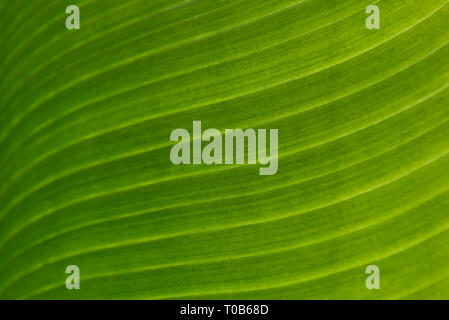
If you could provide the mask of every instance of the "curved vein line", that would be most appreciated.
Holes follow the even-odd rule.
[[[27,37],[17,44],[17,46],[13,48],[13,49],[9,51],[8,56],[5,57],[4,62],[4,66],[5,64],[6,66],[10,59],[14,58],[15,57],[15,53],[25,45],[31,39],[35,36],[40,34],[40,32],[45,30],[53,23],[60,19],[60,18],[57,14],[53,19],[49,19],[46,23],[37,28]],[[99,0],[86,0],[86,2],[81,4],[83,4],[83,5],[95,3],[95,2]]]
[[[144,83],[125,91],[125,92],[137,89],[141,87],[156,83],[205,69],[229,62],[268,50],[272,48],[314,32],[342,21],[356,14],[357,13],[352,13],[340,19],[313,29],[301,34],[266,47],[259,50],[251,51],[244,54],[238,54],[230,57],[232,58],[222,60],[187,71],[169,74],[162,78]],[[124,93],[118,91],[118,93],[114,92],[112,95],[104,97],[84,103],[57,118],[42,124],[41,126],[31,131],[27,139],[18,144],[18,145],[9,152],[10,156],[3,160],[5,164],[13,155],[15,150],[19,149],[21,147],[32,137],[38,134],[42,130],[55,123],[63,117],[66,117],[73,113],[85,108],[95,103],[101,102],[105,99],[119,95]],[[160,117],[198,108],[205,107],[212,103],[207,103],[190,109],[177,110],[176,112],[168,112],[159,114],[155,116],[146,117],[134,122],[129,122],[120,126],[108,129],[82,139],[76,142],[55,150],[48,154],[53,154],[58,151],[79,142],[84,141],[88,138],[92,138],[108,132],[112,132],[120,128],[124,128],[152,119],[156,119]],[[56,132],[64,130],[89,118],[89,117],[75,122],[68,126],[64,126],[46,138],[50,138],[56,134]],[[222,102],[233,99],[238,98],[238,96],[220,101],[214,103]],[[32,162],[29,167],[38,161],[42,157],[37,160]],[[376,0],[374,3],[380,2],[382,0]],[[305,73],[304,77],[311,75]],[[119,110],[127,105],[123,105]],[[17,174],[19,174],[25,170],[23,170]],[[247,93],[251,94],[252,92]]]
[[[3,43],[3,39],[7,37],[8,35],[9,30],[13,27],[15,22],[22,17],[23,14],[25,13],[24,10],[17,10],[16,6],[20,7],[20,1],[16,1],[12,4],[5,1],[4,1],[0,4],[1,8],[0,9],[2,14],[2,18],[0,22],[2,33],[0,33],[0,37],[1,43]],[[20,15],[15,13],[19,11]]]
[[[5,95],[5,103],[8,103],[10,107],[9,110],[12,110],[17,103],[15,100],[9,101],[8,100],[16,90],[23,86],[25,81],[29,79],[34,74],[64,54],[66,54],[80,48],[82,44],[92,41],[101,37],[94,37],[73,46],[69,48],[61,54],[52,57],[43,64],[38,64],[36,68],[27,73],[26,78],[19,82],[13,82],[15,83]],[[91,23],[101,19],[106,15],[118,10],[125,8],[142,0],[128,0],[131,1],[124,4],[125,5],[118,6],[106,13],[96,16],[84,21],[85,24]],[[65,34],[62,34],[51,41],[40,47],[27,57],[28,60],[33,57],[41,51],[54,43],[54,42],[64,38]],[[63,72],[59,69],[58,71],[50,74],[46,74],[46,77],[42,77],[27,90],[30,90],[35,88],[44,81],[49,79],[53,75]],[[159,14],[161,12],[174,8],[179,5],[190,1],[192,0],[187,0],[172,6],[158,10],[146,16],[146,18]],[[14,69],[16,70],[25,62],[21,60],[20,64],[16,65]],[[96,2],[97,0],[87,1],[86,5]],[[99,34],[101,35],[108,34],[111,29],[109,30]],[[10,71],[7,78],[14,76]],[[118,25],[123,27],[126,23]],[[65,67],[74,65],[71,63]],[[0,140],[2,144],[3,136]]]
[[[176,77],[200,70],[205,69],[241,58],[267,50],[273,47],[278,46],[295,39],[316,31],[323,28],[330,26],[356,14],[354,13],[328,24],[319,27],[281,42],[276,43],[260,50],[253,51],[242,55],[236,55],[229,59],[222,60],[218,62],[210,64],[184,72],[169,74],[164,77],[131,87],[121,91],[119,90],[95,100],[92,100],[80,105],[59,117],[45,123],[31,131],[31,136],[36,134],[41,130],[56,122],[61,118],[87,107],[91,105],[136,89]],[[294,78],[289,81],[280,82],[270,86],[266,86],[256,90],[249,91],[244,94],[231,96],[231,97],[221,100],[209,102],[205,104],[193,105],[193,107],[179,110],[173,112],[161,113],[155,116],[146,117],[135,122],[127,123],[127,125],[132,125],[140,123],[147,120],[155,119],[160,117],[174,114],[185,111],[192,110],[208,106],[217,103],[224,102],[244,96],[265,91],[284,84],[304,78],[313,74],[318,73],[328,68],[328,67],[300,75],[298,78]],[[11,154],[26,142],[27,141],[24,141],[9,152]],[[349,60],[358,56],[356,55],[349,58]],[[110,132],[115,130],[108,130],[102,132]],[[382,0],[376,0],[374,3],[380,2]],[[63,130],[67,128],[67,126],[60,129]],[[329,68],[335,66],[334,65],[329,66]],[[122,129],[122,126],[117,127]],[[74,124],[81,122],[79,121]]]
[[[164,144],[144,151],[140,150],[130,152],[120,156],[111,158],[107,161],[97,162],[98,163],[93,162],[88,165],[71,172],[67,172],[63,175],[56,178],[50,179],[42,183],[37,185],[26,194],[22,194],[22,197],[17,198],[17,200],[9,205],[4,210],[5,213],[0,217],[0,222],[5,217],[12,206],[22,199],[54,181],[71,174],[102,164],[128,157],[137,155],[163,148],[168,146]],[[271,120],[281,120],[300,113],[314,109],[326,104],[337,101],[344,98],[357,93],[369,87],[384,81],[397,74],[406,70],[431,56],[444,47],[449,43],[448,41],[436,49],[414,63],[409,65],[390,75],[378,81],[372,83],[355,91],[343,95],[333,100],[329,100],[312,107],[282,116]],[[6,191],[9,185],[16,181],[19,177],[23,175],[39,161],[42,161],[48,158],[53,154],[83,141],[99,136],[99,135],[108,133],[150,120],[145,118],[144,120],[132,123],[128,123],[121,127],[116,127],[112,130],[107,131],[99,134],[88,136],[63,148],[59,148],[32,162],[30,166],[27,167],[16,175],[9,184],[5,186],[0,194]],[[180,110],[175,112],[166,114],[163,116],[172,115],[181,112]],[[186,111],[210,105],[211,104],[205,104],[207,105],[184,110],[181,111]],[[263,91],[271,88],[267,88],[262,90]],[[265,124],[263,122],[258,124]],[[162,115],[155,117],[158,118]],[[322,70],[317,71],[321,72]]]
[[[174,180],[183,178],[209,174],[210,173],[233,169],[239,166],[231,166],[229,167],[219,167],[218,169],[210,170],[203,172],[178,176],[174,179],[173,178],[154,180],[149,183],[140,183],[127,188],[124,188],[103,194],[97,194],[92,197],[86,197],[79,201],[66,204],[65,206],[52,209],[53,211],[41,216],[37,219],[31,220],[28,224],[35,222],[46,216],[52,214],[56,211],[70,206],[79,203],[110,194],[120,192],[127,191],[141,187]],[[359,131],[386,120],[420,104],[431,98],[446,89],[449,85],[449,83],[434,92],[418,100],[413,104],[391,115],[352,132],[349,135],[353,134]],[[348,133],[325,142],[321,142],[307,147],[291,153],[285,153],[284,157],[295,153],[303,152],[309,149],[317,147],[323,144],[328,143],[343,137],[348,136]],[[37,190],[33,190],[22,198],[17,201],[23,200],[31,194],[34,193],[46,185],[38,185]],[[0,219],[1,222],[7,215],[10,210],[5,210],[5,214]],[[14,203],[8,207],[12,210],[12,206],[17,206],[19,202]],[[5,240],[7,241],[0,245],[0,250],[4,245],[10,240]],[[14,236],[17,232],[11,235]],[[410,66],[407,66],[408,69]]]
[[[45,67],[58,58],[84,46],[84,45],[94,41],[108,34],[117,32],[126,27],[137,23],[143,20],[156,15],[162,12],[167,11],[187,3],[192,0],[186,0],[175,5],[160,9],[145,16],[134,19],[120,24],[113,28],[99,34],[82,42],[78,43],[74,46],[63,52],[51,57],[46,63],[37,65],[37,67],[27,74],[26,80],[30,78],[34,74]],[[236,0],[236,2],[204,12],[201,14],[174,22],[163,26],[142,34],[133,38],[127,38],[122,42],[115,43],[114,45],[104,50],[95,52],[97,54],[125,44],[147,36],[183,22],[188,21],[235,4],[243,0]],[[47,80],[53,76],[58,74],[62,71],[58,70],[58,71],[48,74],[33,85],[32,89],[37,87],[45,80]],[[5,100],[21,85],[24,81],[18,83],[13,87],[5,98]],[[79,60],[66,65],[66,69],[83,60]],[[38,49],[33,55],[46,48],[49,44]],[[97,18],[103,18],[101,16],[91,20],[94,21],[98,20]],[[61,36],[56,39],[57,40],[64,37]],[[130,6],[128,2],[125,7]],[[133,0],[136,2],[142,0]],[[118,9],[122,9],[124,7],[119,7]]]
[[[294,281],[283,283],[284,284],[257,288],[253,288],[242,290],[224,291],[220,292],[202,293],[189,294],[180,296],[165,296],[168,297],[177,298],[193,296],[197,296],[201,294],[207,294],[211,295],[239,293],[266,290],[277,289],[290,286],[317,280],[322,278],[327,277],[359,267],[364,265],[369,262],[373,261],[373,259],[380,261],[388,259],[397,254],[407,251],[440,235],[449,230],[449,224],[440,230],[423,239],[412,241],[410,245],[405,248],[401,248],[394,250],[390,253],[383,255],[380,254],[369,260],[363,260],[363,262],[358,262],[354,265],[347,266],[342,268],[337,268],[337,271],[328,272],[320,275],[314,275],[303,279],[299,281]],[[33,295],[45,293],[50,290],[44,290],[41,292],[37,292]]]
[[[85,24],[93,22],[100,19],[105,15],[110,13],[124,8],[129,6],[133,4],[128,2],[123,5],[115,7],[115,8],[108,12],[91,18],[84,21]],[[7,93],[5,97],[5,103],[9,103],[9,111],[14,108],[17,103],[14,104],[14,99],[12,102],[12,106],[8,99],[20,85],[22,85],[25,80],[21,79],[23,81],[15,83],[15,84]],[[36,54],[52,44],[59,39],[64,38],[64,34],[57,37],[50,42],[40,47],[31,54],[26,58],[28,59],[32,57]],[[157,10],[151,14],[145,17],[147,17],[155,15],[167,9],[172,9],[178,5],[175,5],[170,7]],[[21,60],[20,64],[16,65],[11,71],[9,69],[8,78],[12,76],[11,73],[24,63]],[[44,29],[49,26],[59,18],[57,16],[51,21],[39,29]],[[48,79],[48,75],[47,77],[41,79],[30,88],[35,88],[39,84],[43,82],[43,80]],[[52,62],[54,57],[50,59],[46,61],[48,62],[42,65],[38,65],[37,69],[40,70],[41,66],[45,66]],[[99,0],[85,0],[88,1],[82,5],[89,5],[98,1]],[[4,132],[0,138],[0,143],[3,143],[3,141],[7,132]],[[31,73],[27,73],[27,80],[34,73],[36,72],[36,67]],[[64,53],[70,52],[74,50],[71,49],[78,49],[78,45],[74,46],[76,47],[71,47],[70,50],[66,50]],[[137,2],[142,0],[128,0],[132,2]],[[192,0],[186,0],[185,2],[179,3],[182,4]],[[29,40],[30,36],[25,40]],[[108,32],[104,32],[103,34]]]
[[[170,26],[175,25],[181,22],[190,20],[196,18],[196,17],[204,15],[205,13],[199,15],[178,21],[157,29],[150,32],[134,38],[130,39],[128,39],[122,43],[118,45],[122,45],[125,43],[142,38],[151,34],[155,33],[155,31],[159,31],[162,29],[166,29],[166,27]],[[221,9],[228,6],[233,5],[237,3],[243,1],[241,0],[237,0],[236,2],[225,6],[217,8],[211,11],[205,12],[208,13]],[[220,64],[219,63],[215,63],[211,65],[208,65],[208,67],[216,65]],[[37,84],[32,87],[36,87],[38,84],[42,83],[42,81],[41,79]],[[372,3],[374,4],[379,2],[382,0],[377,0]],[[177,75],[178,76],[182,75],[189,72],[184,72]],[[189,71],[190,72],[201,69],[202,68],[200,68]],[[340,19],[336,21],[334,22],[336,23],[344,19]],[[281,41],[279,44],[289,41],[287,40],[285,41]],[[263,49],[272,48],[271,44],[269,47]],[[51,75],[59,74],[56,72]],[[71,66],[74,64],[71,64],[67,66]],[[297,37],[295,37],[290,38],[293,39]],[[232,61],[232,58],[228,60]],[[227,60],[225,60],[220,61],[223,62]],[[113,46],[112,48],[116,47],[117,46]],[[134,57],[130,57],[129,59],[133,58]],[[190,1],[192,0],[188,0],[186,2]],[[307,31],[304,35],[308,33]],[[254,53],[258,52],[260,51],[256,51]],[[117,31],[119,30],[115,30],[113,31]],[[101,37],[97,37],[95,38],[99,38]],[[319,29],[321,28],[316,28]],[[245,56],[247,55],[242,55]]]
[[[2,247],[8,242],[12,239],[13,239],[16,234],[28,226],[28,225],[41,219],[52,214],[53,214],[59,210],[69,207],[69,206],[89,200],[89,198],[86,199],[86,198],[74,203],[71,203],[65,206],[58,208],[54,209],[56,210],[51,209],[48,214],[43,215],[34,220],[30,221],[29,223],[12,235],[12,237],[8,239],[3,243]],[[302,183],[306,181],[311,180],[337,172],[354,166],[365,161],[360,161],[362,162],[357,162],[349,167],[345,167],[335,171],[332,171],[324,175],[320,175],[306,179],[302,179],[292,184],[296,184]],[[283,185],[275,187],[277,188],[265,190],[253,193],[249,193],[245,194],[247,196],[252,194],[263,193],[278,189],[278,188],[287,187],[291,185],[291,184],[287,184],[289,185]],[[372,158],[378,157],[384,153],[389,152],[387,151],[384,152]],[[150,185],[155,184],[161,182],[161,181],[151,183],[147,185]],[[237,196],[228,197],[229,199],[239,197],[241,195]],[[103,195],[96,195],[96,197],[100,197],[105,195],[103,193]],[[293,152],[288,154],[286,155],[290,155],[295,153],[297,152]],[[212,200],[207,200],[206,202],[210,201],[214,201],[214,199],[210,199]],[[378,124],[379,123],[385,120],[380,120],[382,121],[378,121]],[[400,113],[405,110],[403,110],[398,113]],[[203,175],[201,174],[195,174],[198,175]],[[189,176],[194,176],[192,175],[186,175]],[[184,177],[179,177],[182,178],[186,178]],[[121,191],[117,191],[115,192],[120,192]],[[417,102],[415,105],[418,104]],[[408,107],[411,108],[412,106]],[[370,157],[368,160],[371,159]],[[160,207],[159,209],[156,210],[160,210]],[[171,180],[173,179],[168,179]],[[133,189],[135,188],[130,188]],[[125,190],[120,190],[123,191]]]
[[[91,73],[80,78],[75,81],[70,82],[65,86],[47,95],[40,101],[33,103],[29,110],[14,121],[12,125],[0,139],[0,147],[15,128],[19,126],[23,119],[31,112],[56,95],[67,90],[75,85],[105,72],[130,63],[134,61],[148,56],[148,52],[134,56],[130,59],[122,60],[121,63],[114,64],[108,68],[103,69],[99,71]],[[270,16],[291,8],[307,0],[300,0],[294,4],[280,10],[272,12],[255,19],[246,22],[242,24],[233,25],[232,27],[223,29],[219,31],[210,34],[206,33],[198,37],[189,38],[186,40],[174,43],[162,48],[158,48],[158,50],[150,50],[151,54],[164,52],[164,51],[175,48],[203,39],[212,35],[230,31],[239,27],[253,23]]]
[[[394,296],[396,297],[391,298],[391,300],[399,300],[427,289],[432,286],[442,281],[444,281],[448,279],[449,278],[449,274],[448,274],[443,277],[438,279],[429,281],[422,285],[418,286],[412,290],[406,291],[405,291],[400,295]]]
[[[28,60],[33,57],[40,52],[45,48],[51,46],[55,42],[65,37],[66,34],[63,33],[50,41],[32,51],[30,55],[23,59],[18,63],[4,76],[5,82],[12,76],[14,72],[22,66],[24,62]],[[20,85],[38,69],[49,64],[53,60],[54,56],[50,59],[46,60],[44,64],[39,64],[35,66],[35,68],[27,73],[27,77],[20,82],[14,82],[14,86],[11,86],[5,95],[5,102],[7,102],[10,95]],[[18,50],[26,44],[31,39],[35,36],[39,35],[40,31],[44,31],[54,23],[61,18],[57,16],[50,20],[42,26],[32,34],[21,42],[19,47],[15,48],[14,51]],[[102,19],[101,18],[108,13],[105,13],[98,16],[93,17],[90,19],[83,20],[83,25],[88,23],[93,22],[98,18]],[[115,7],[111,12],[127,7],[129,3],[127,3],[124,5]],[[98,1],[99,0],[87,0],[87,2],[81,5],[89,5]],[[129,0],[131,3],[140,1],[142,0]],[[76,44],[75,47],[70,47],[66,52],[71,50],[73,48],[77,48]],[[41,83],[42,78],[41,80],[37,83]]]
[[[296,81],[311,75],[316,74],[333,67],[338,64],[335,64],[300,76],[300,77],[277,83],[269,86],[263,87],[259,90],[248,91],[244,94],[232,96],[228,98],[221,100],[206,103],[206,104],[193,105],[193,107],[160,114],[139,119],[139,121],[129,122],[122,125],[87,136],[71,144],[64,146],[64,148],[58,148],[46,154],[46,157],[42,157],[31,163],[26,169],[31,167],[39,160],[48,158],[51,155],[57,152],[75,144],[98,136],[107,133],[137,125],[145,121],[152,120],[165,116],[174,115],[183,112],[206,107],[214,104],[228,101],[248,95],[265,91],[290,82]],[[64,116],[88,106],[92,103],[96,103],[102,101],[103,97],[97,101],[91,101],[83,105],[79,108],[75,109],[68,113],[63,115]],[[34,134],[55,122],[59,119],[58,118],[51,122],[48,122],[33,132]],[[338,63],[339,64],[347,61],[358,56],[358,54]],[[313,109],[314,108],[308,108],[293,114],[295,114]],[[27,141],[25,141],[14,148],[10,153],[22,145]],[[23,174],[24,170],[22,170],[14,176],[17,177],[22,174]],[[5,186],[0,193],[1,194],[9,186]],[[367,52],[376,47],[376,46],[361,53],[362,54]],[[325,103],[317,105],[316,108],[329,102],[328,100]],[[389,78],[387,77],[380,81],[372,83],[375,84]],[[446,42],[443,46],[439,47],[438,50],[445,46],[449,42]],[[427,58],[427,56],[417,61],[419,62]],[[429,54],[429,56],[437,51],[437,49]],[[343,98],[351,94],[347,94],[340,97]],[[66,129],[70,126],[59,129],[62,130]],[[406,70],[408,67],[400,70],[401,71]],[[282,119],[285,117],[280,117],[276,119]],[[76,124],[80,122],[80,121],[73,123]],[[116,95],[114,93],[111,97]],[[337,101],[337,99],[330,101]],[[48,137],[54,136],[52,134]],[[14,181],[16,178],[12,177]],[[362,87],[364,90],[366,87]],[[409,66],[415,65],[413,64]]]
[[[427,199],[421,201],[404,210],[404,207],[393,210],[394,213],[350,229],[350,231],[338,232],[332,235],[324,236],[322,238],[305,241],[298,245],[288,246],[281,249],[277,249],[265,250],[258,253],[236,255],[231,257],[219,258],[206,258],[197,263],[182,262],[180,263],[170,263],[154,266],[148,269],[153,270],[163,269],[170,267],[174,267],[232,260],[237,260],[243,258],[262,256],[270,254],[288,251],[292,251],[301,248],[319,244],[324,242],[328,242],[336,239],[345,237],[349,235],[387,222],[404,215],[429,202],[449,191],[449,187],[438,192]],[[280,219],[271,219],[263,220],[248,224],[241,224],[230,227],[214,228],[207,230],[203,230],[195,232],[189,232],[147,239],[140,241],[132,241],[106,246],[90,248],[89,250],[72,252],[66,255],[45,261],[15,278],[11,278],[12,281],[6,283],[0,293],[6,291],[7,288],[27,275],[43,268],[47,265],[56,263],[60,261],[82,255],[90,254],[103,251],[143,244],[148,244],[154,242],[194,235],[201,235],[207,233],[226,231],[243,227],[262,224],[266,224],[304,214],[311,213],[317,209],[296,213]],[[82,227],[75,230],[83,229]]]
[[[300,210],[297,212],[279,217],[261,220],[252,221],[251,223],[242,223],[237,225],[233,225],[220,228],[214,228],[197,232],[192,232],[165,237],[160,237],[146,241],[130,243],[121,245],[115,245],[111,248],[123,246],[127,246],[133,244],[146,243],[191,235],[196,235],[210,232],[223,231],[227,231],[241,227],[250,226],[258,224],[269,223],[296,216],[309,213],[324,208],[329,208],[343,202],[360,196],[369,193],[394,182],[404,178],[417,171],[444,157],[449,153],[449,148],[448,150],[429,161],[426,161],[424,165],[417,166],[406,172],[394,178],[378,184],[374,187],[368,188],[361,192],[357,192],[341,198],[339,200],[319,205],[315,207]],[[49,240],[67,233],[71,231],[83,229],[90,226],[106,222],[130,217],[131,216],[112,219],[109,219],[99,222],[86,225],[67,231],[67,230],[57,235],[53,235]],[[405,213],[440,195],[449,190],[449,189],[445,189],[433,197],[406,210]],[[0,270],[3,270],[11,261],[15,260],[13,256],[4,264]],[[257,194],[270,192],[281,188],[275,188],[262,192],[255,192],[252,194]],[[299,183],[292,183],[282,187],[285,187],[295,185]],[[403,213],[385,219],[387,221]],[[229,197],[230,198],[237,198],[242,196],[240,194],[239,196]],[[102,250],[97,248],[91,251],[99,251]],[[22,253],[26,251],[31,248],[27,248],[26,250],[22,250]],[[89,251],[81,253],[82,254],[89,253]],[[61,258],[64,259],[70,257],[69,256]],[[104,249],[109,249],[112,247],[107,247]],[[43,268],[40,265],[38,269]],[[55,261],[61,260],[60,258]]]
[[[118,276],[128,274],[167,269],[173,267],[193,266],[203,264],[214,263],[222,261],[239,260],[247,257],[233,257],[231,258],[224,258],[217,261],[195,262],[177,265],[170,265],[154,268],[142,268],[138,270],[123,272],[110,273],[98,276],[86,277],[84,278],[85,280],[100,279],[104,277]],[[234,291],[229,293],[246,292],[264,290],[283,287],[297,284],[319,279],[325,277],[355,268],[365,263],[349,267],[347,266],[340,268],[336,268],[338,271],[326,272],[317,275],[317,274],[306,277],[300,281],[288,282],[281,284],[283,285],[270,286],[262,288],[254,288]],[[449,223],[446,223],[442,229],[437,228],[437,232],[428,234],[422,240],[421,238],[410,240],[411,244],[405,248],[402,247],[385,255],[379,255],[369,260],[371,261],[374,259],[379,260],[383,260],[392,256],[398,253],[406,251],[443,233],[449,229]],[[37,291],[29,296],[30,297],[47,292],[59,286],[60,284],[46,287],[41,291]],[[188,296],[192,295],[195,296],[200,294],[187,294],[189,295],[175,296],[178,297]],[[292,248],[284,251],[292,251],[298,248]],[[222,294],[227,292],[225,291],[213,294]],[[256,256],[262,256],[265,254],[260,254]]]
[[[35,2],[30,6],[28,7],[24,10],[19,10],[17,7],[16,9],[10,12],[13,13],[18,11],[21,13],[16,15],[14,19],[10,22],[7,29],[3,30],[2,45],[4,44],[3,40],[8,39],[9,41],[14,40],[17,36],[17,32],[21,31],[21,29],[17,27],[17,23],[21,23],[25,20],[23,18],[25,17],[31,12],[36,9],[33,5],[37,5],[41,5],[40,4],[39,2]],[[1,67],[6,66],[6,59],[10,53],[5,50],[6,55],[2,58]],[[15,3],[19,3],[19,7],[20,7],[20,3],[16,1]],[[16,45],[20,45],[20,41],[19,43],[16,43]],[[12,30],[16,31],[11,33],[11,29]],[[2,76],[2,80],[3,82],[3,78]]]
[[[343,170],[349,169],[358,165],[379,157],[387,153],[395,150],[415,140],[436,129],[444,126],[448,121],[447,117],[443,122],[433,126],[408,139],[401,143],[388,148],[373,156],[364,158],[358,161],[353,162],[351,165],[342,167],[336,170],[330,171],[324,174],[320,174],[304,179],[298,180],[291,184],[277,186],[274,188],[270,188],[247,194],[240,194],[237,196],[228,197],[229,199],[243,197],[260,193],[265,193],[273,191],[283,187],[288,187],[292,185],[295,185],[334,174]],[[114,218],[102,219],[93,223],[92,222],[78,226],[78,227],[66,229],[62,232],[54,234],[50,234],[47,238],[42,238],[38,241],[31,244],[31,246],[27,247],[23,250],[17,252],[1,265],[0,271],[11,261],[17,256],[31,248],[36,246],[44,242],[72,231],[78,230],[78,231],[94,225],[112,221],[124,219],[154,212],[150,210],[143,213],[128,215]],[[376,124],[371,124],[346,135],[338,139],[340,139],[373,126]],[[272,220],[268,219],[257,222],[257,223],[261,222],[274,221],[283,219],[283,217]],[[283,156],[289,156],[300,152],[294,151]],[[401,110],[396,115],[388,117],[391,118],[398,115],[405,110]],[[377,125],[387,119],[384,119],[376,122]],[[182,233],[179,235],[189,235],[193,233]],[[409,106],[406,110],[413,108],[413,106]],[[158,240],[167,238],[158,237]],[[216,229],[204,230],[207,231],[211,231]],[[418,101],[415,105],[419,105]],[[11,237],[8,241],[12,239]]]

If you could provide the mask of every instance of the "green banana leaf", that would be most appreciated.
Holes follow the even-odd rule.
[[[449,299],[449,0],[89,0],[1,0],[0,11],[0,299]],[[279,129],[277,174],[259,175],[259,164],[175,165],[170,161],[170,133],[179,127],[191,131],[193,121],[201,120],[203,128]],[[72,4],[80,6],[80,29],[66,29],[66,7]],[[66,269],[70,264],[80,267],[80,290],[68,290]],[[367,6],[375,3],[380,9],[380,29],[367,29]],[[379,268],[380,289],[368,289],[366,268],[372,264]]]

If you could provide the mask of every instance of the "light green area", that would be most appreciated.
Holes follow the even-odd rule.
[[[449,0],[377,0],[381,12],[381,30],[365,29],[365,8],[373,0],[107,0],[77,0],[81,10],[81,30],[69,31],[65,26],[67,0],[5,0],[0,3],[0,215],[0,299],[192,298],[276,299],[449,299]],[[204,128],[279,128],[279,170],[275,176],[259,176],[258,165],[174,166],[170,161],[170,132],[177,128],[192,129],[192,120],[201,120]],[[65,288],[65,268],[72,263],[81,268],[81,290],[71,292]],[[365,266],[376,263],[381,269],[381,290],[365,289]]]

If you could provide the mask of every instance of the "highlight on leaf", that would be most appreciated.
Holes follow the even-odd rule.
[[[0,2],[0,276],[0,299],[445,299],[449,298],[449,7],[448,0],[344,0],[107,0],[77,0],[78,16],[75,11],[70,0],[17,0]],[[170,140],[173,129],[193,129],[194,121],[200,121],[204,129],[215,128],[212,135],[185,138],[192,146],[191,165],[176,165],[169,156],[177,140]],[[245,155],[226,164],[225,129],[240,130]],[[220,136],[222,149],[211,146],[197,164],[193,165],[193,143]],[[247,142],[266,129],[265,157],[255,157],[257,143]],[[275,174],[261,175],[258,170],[276,169]],[[276,144],[268,140],[276,129]]]

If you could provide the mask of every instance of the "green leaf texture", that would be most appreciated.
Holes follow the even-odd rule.
[[[1,0],[0,13],[0,299],[330,299],[449,299],[449,0],[76,0]],[[279,171],[273,176],[259,176],[259,165],[173,165],[170,161],[170,132],[177,128],[191,129],[193,120],[201,120],[204,128],[279,128]],[[381,11],[381,30],[367,30],[365,8],[370,4],[377,4]],[[70,4],[80,5],[81,30],[67,30],[65,8]],[[66,265],[78,265],[81,273],[80,290],[66,290]],[[380,290],[367,290],[365,267],[374,264],[380,268]]]

